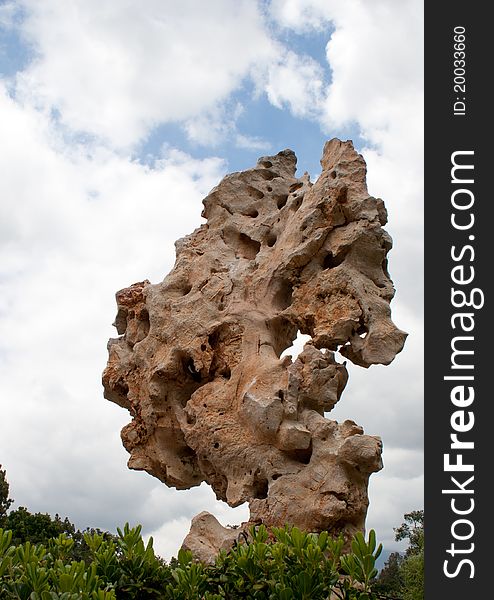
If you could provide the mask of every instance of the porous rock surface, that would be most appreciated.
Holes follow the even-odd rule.
[[[103,377],[106,398],[129,410],[133,421],[122,430],[122,441],[130,454],[129,467],[149,472],[169,486],[185,490],[206,480],[219,498],[234,507],[249,502],[250,522],[282,527],[287,522],[305,530],[343,532],[347,538],[365,526],[368,476],[381,468],[381,439],[363,434],[362,428],[349,419],[341,424],[324,416],[338,401],[347,381],[346,367],[335,360],[336,350],[357,365],[389,364],[403,346],[406,335],[391,322],[389,304],[395,292],[387,271],[387,254],[392,244],[383,227],[387,220],[383,202],[367,194],[365,162],[350,143],[334,139],[325,144],[320,178],[312,185],[307,174],[296,179],[296,157],[290,149],[259,160],[254,168],[226,176],[203,201],[206,223],[176,243],[176,265],[162,283],[140,282],[116,293],[118,312],[115,324],[120,337],[109,341],[109,361]],[[228,530],[201,512],[184,543],[205,561],[222,545],[231,546],[239,530]],[[298,330],[312,337],[296,360],[279,356],[294,340]]]

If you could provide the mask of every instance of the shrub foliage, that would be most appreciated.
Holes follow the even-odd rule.
[[[83,536],[88,549],[88,561],[72,559],[74,540],[65,532],[43,544],[27,542],[16,545],[12,543],[12,532],[0,528],[0,598],[22,600],[61,600],[174,599],[195,600],[250,599],[313,600],[335,597],[344,600],[370,600],[378,597],[371,591],[371,583],[376,574],[375,562],[381,551],[381,546],[376,547],[375,533],[371,531],[367,540],[359,533],[354,537],[351,553],[343,553],[343,538],[332,539],[325,531],[319,535],[305,533],[296,528],[274,529],[271,533],[263,526],[252,528],[249,542],[239,544],[229,553],[221,552],[213,565],[204,565],[193,561],[190,552],[180,550],[177,558],[167,564],[154,553],[152,538],[146,545],[142,538],[140,526],[132,528],[127,524],[113,539],[96,532],[86,532]]]
[[[418,600],[423,599],[423,510],[407,513],[403,525],[395,530],[396,540],[409,538],[409,548],[404,557],[397,553],[392,553],[378,578],[375,565],[383,547],[377,546],[375,532],[370,531],[367,541],[360,532],[353,539],[350,552],[343,552],[343,538],[331,538],[327,532],[317,534],[305,533],[295,527],[275,528],[269,531],[262,525],[251,530],[244,543],[239,543],[229,552],[220,552],[213,566],[194,562],[191,553],[183,550],[168,564],[154,553],[152,537],[146,544],[141,535],[141,526],[131,527],[127,524],[115,535],[95,529],[80,531],[66,518],[39,513],[33,514],[23,507],[10,511],[9,485],[0,464],[0,600],[228,600],[247,599],[270,600],[375,600],[379,598]]]

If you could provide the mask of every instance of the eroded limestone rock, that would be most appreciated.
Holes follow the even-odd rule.
[[[234,544],[241,538],[242,530],[238,529],[223,527],[215,517],[207,511],[203,511],[197,515],[192,519],[191,531],[184,540],[182,547],[187,550],[190,550],[195,559],[205,563],[213,563],[216,556],[220,550],[230,550]]]
[[[350,143],[333,139],[325,144],[320,178],[313,185],[307,176],[295,178],[296,158],[290,149],[259,160],[255,168],[226,176],[203,201],[207,223],[176,243],[176,264],[162,283],[139,282],[117,293],[118,312],[115,324],[120,337],[109,341],[109,361],[103,377],[106,398],[130,410],[133,421],[122,430],[122,441],[130,454],[129,467],[146,471],[179,490],[207,482],[219,498],[234,507],[249,501],[252,522],[280,526],[287,522],[307,530],[351,534],[365,526],[368,476],[381,468],[381,442],[351,421],[339,423],[323,417],[338,401],[347,381],[346,367],[335,360],[336,350],[358,365],[389,364],[403,346],[406,335],[391,322],[389,304],[395,292],[387,271],[387,255],[392,242],[382,227],[387,221],[383,202],[367,194],[365,162]],[[298,330],[312,338],[295,361],[279,356],[294,340]],[[201,514],[188,537],[188,547],[198,547],[208,520]],[[205,545],[211,551],[218,539],[233,539],[227,530],[223,536],[212,534]]]

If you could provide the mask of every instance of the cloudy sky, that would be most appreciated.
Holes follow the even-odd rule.
[[[129,471],[118,431],[130,420],[125,410],[104,400],[100,380],[107,359],[106,340],[117,335],[111,325],[116,312],[114,292],[139,280],[161,281],[174,264],[174,241],[201,224],[201,199],[227,172],[253,167],[258,157],[291,147],[298,156],[299,175],[308,170],[314,180],[320,171],[319,160],[324,141],[334,136],[352,140],[367,161],[369,192],[384,199],[390,216],[387,228],[394,239],[389,268],[398,292],[392,304],[394,322],[410,334],[404,350],[389,367],[351,368],[350,381],[331,418],[356,420],[370,434],[383,437],[385,469],[371,478],[368,527],[373,527],[388,549],[396,548],[392,527],[401,524],[403,513],[423,507],[423,236],[422,175],[423,143],[422,0],[140,0],[0,0],[0,462],[6,469],[15,503],[36,511],[65,514],[79,527],[96,526],[111,530],[125,522],[140,523],[164,558],[175,554],[194,514],[207,509],[227,525],[247,518],[247,508],[232,509],[217,501],[207,485],[184,492],[169,489],[146,473]]]

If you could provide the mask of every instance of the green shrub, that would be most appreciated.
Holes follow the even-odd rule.
[[[72,560],[74,540],[64,532],[44,544],[33,544],[29,541],[17,545],[12,542],[12,532],[0,529],[0,598],[22,600],[145,600],[164,599],[197,600],[246,599],[269,600],[316,600],[329,598],[331,593],[342,600],[368,600],[378,598],[371,590],[371,581],[376,576],[375,562],[381,551],[381,546],[376,548],[375,532],[371,531],[367,541],[361,533],[354,536],[351,553],[343,553],[343,538],[330,538],[327,532],[317,534],[305,533],[293,526],[269,531],[262,525],[251,529],[249,542],[237,544],[229,553],[220,552],[214,565],[204,565],[193,561],[191,553],[181,550],[169,566],[154,554],[152,538],[146,545],[142,539],[140,526],[132,528],[127,524],[122,530],[118,529],[118,536],[109,538],[98,532],[84,533],[84,542],[88,550],[89,562]]]
[[[65,534],[61,534],[58,538],[50,541],[49,548],[41,544],[33,544],[29,541],[17,546],[12,545],[12,532],[0,529],[0,598],[22,600],[115,600],[116,596],[113,590],[105,588],[97,574],[94,564],[87,566],[84,561],[74,561],[67,563],[62,559],[71,543]]]
[[[163,590],[172,579],[171,571],[164,561],[154,554],[152,537],[146,546],[141,536],[141,525],[131,529],[127,523],[122,530],[118,529],[118,537],[115,541],[111,540],[105,540],[103,535],[97,533],[85,535],[85,541],[92,553],[93,563],[100,578],[109,587],[115,590],[118,598],[145,600],[163,597]]]

